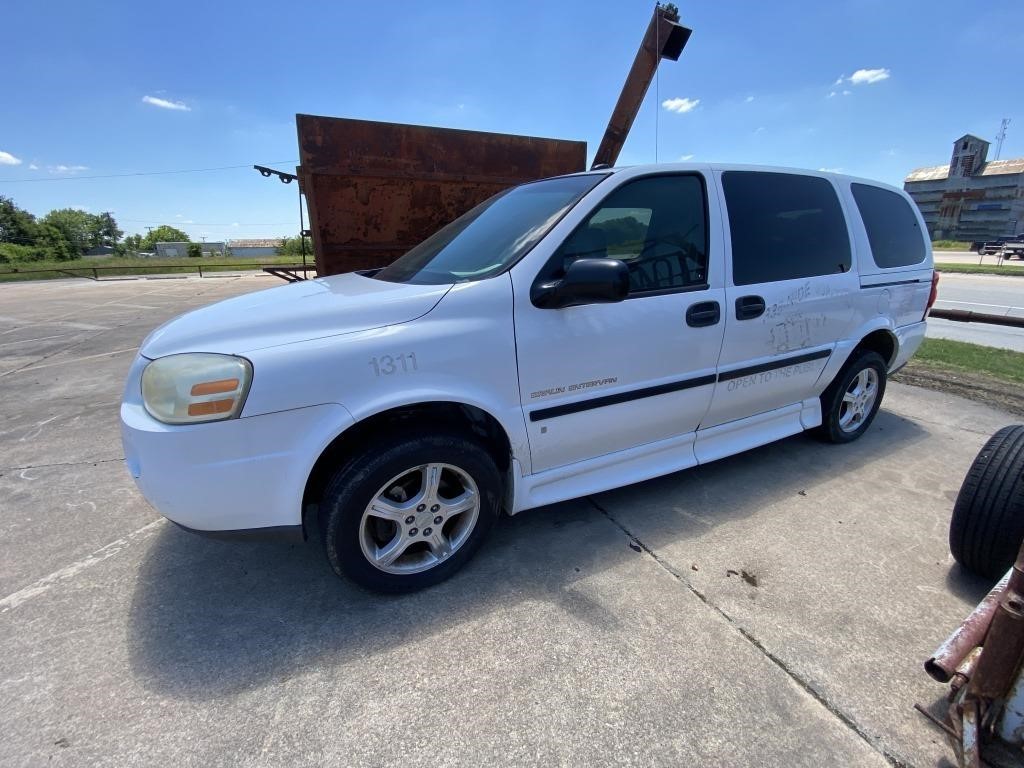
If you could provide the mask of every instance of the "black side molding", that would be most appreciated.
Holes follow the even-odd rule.
[[[541,409],[530,412],[530,421],[533,422],[621,403],[696,387],[706,386],[715,383],[716,379],[715,375],[708,375],[654,386],[630,391],[618,393]]]
[[[861,284],[859,288],[864,289],[882,287],[886,287],[931,282],[926,280],[912,279],[906,280],[889,282],[866,284]]]
[[[826,349],[776,360],[758,365],[726,372],[716,375],[707,375],[629,391],[612,394],[531,411],[529,416],[530,422],[535,422],[566,415],[687,389],[710,385],[720,381],[727,381],[755,374],[831,357],[831,350]]]

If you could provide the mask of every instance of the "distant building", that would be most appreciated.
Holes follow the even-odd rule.
[[[919,206],[932,239],[949,239],[975,242],[995,239],[1021,232],[1024,227],[1024,158],[987,162],[989,142],[968,133],[954,143],[950,164],[916,169],[905,178],[904,188]]]
[[[228,247],[232,256],[237,257],[247,257],[245,258],[268,256],[275,256],[283,244],[283,240],[279,238],[271,239],[237,239],[228,241]]]
[[[203,256],[209,256],[213,255],[220,256],[225,256],[225,242],[203,242],[199,243],[179,242],[159,242],[155,244],[156,251],[155,255],[160,258],[175,258],[188,257],[189,245],[199,245],[201,249]]]
[[[85,251],[83,255],[86,258],[106,258],[114,255],[116,249],[112,246],[94,246]]]

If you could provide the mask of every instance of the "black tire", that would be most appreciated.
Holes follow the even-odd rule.
[[[433,585],[447,579],[468,562],[492,528],[499,514],[502,491],[502,480],[493,460],[486,450],[471,439],[455,434],[421,433],[383,438],[365,449],[363,453],[340,469],[328,484],[321,503],[321,531],[327,558],[334,572],[372,591],[391,593],[409,592]],[[429,464],[447,464],[463,472],[477,485],[479,509],[476,521],[461,544],[437,564],[419,572],[398,574],[380,570],[363,551],[363,513],[381,489],[402,473]],[[416,542],[409,548],[422,553],[429,549],[426,542]],[[420,529],[405,527],[402,531],[430,531],[425,526]],[[393,523],[396,534],[402,523]],[[453,519],[443,522],[446,529]]]
[[[1000,578],[1014,563],[1024,537],[1024,424],[1003,427],[990,438],[974,460],[964,480],[955,503],[950,525],[949,539],[951,554],[965,569],[994,580]]]
[[[878,352],[868,351],[854,352],[854,354],[820,397],[823,421],[816,434],[825,441],[833,443],[847,443],[857,439],[866,431],[875,417],[883,399],[886,386],[886,363]],[[867,370],[873,370],[876,378],[876,392],[870,407],[850,425],[844,426],[842,422],[849,404],[844,404],[844,396],[861,373]]]

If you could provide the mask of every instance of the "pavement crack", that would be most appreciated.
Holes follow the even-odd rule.
[[[678,581],[704,604],[717,613],[750,644],[797,685],[895,768],[910,768],[911,764],[891,753],[874,737],[858,724],[854,718],[840,708],[812,683],[804,678],[781,658],[772,652],[759,640],[705,594],[691,583],[688,578],[639,538],[592,497],[587,496],[589,503],[626,535],[631,543],[647,554],[664,570]]]
[[[0,473],[36,469],[60,467],[70,467],[86,465],[94,465],[124,461],[124,457],[116,457],[118,458],[85,460],[73,462],[68,462],[41,464],[9,467],[0,467]]]

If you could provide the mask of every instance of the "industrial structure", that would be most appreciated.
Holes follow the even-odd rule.
[[[975,242],[994,240],[1017,234],[1024,229],[1024,158],[987,161],[990,142],[968,133],[955,141],[950,164],[915,169],[905,179],[904,188],[918,204],[932,240],[945,239]]]

